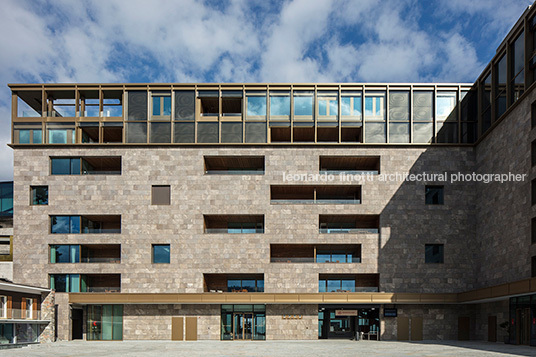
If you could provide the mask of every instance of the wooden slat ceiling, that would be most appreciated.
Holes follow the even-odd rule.
[[[319,215],[319,224],[326,223],[350,223],[348,222],[356,223],[356,228],[379,228],[379,215]]]
[[[348,170],[379,171],[380,167],[380,156],[320,156],[320,169],[323,170],[329,169],[330,170]]]
[[[108,170],[112,171],[121,169],[121,157],[83,157],[83,159],[96,169],[99,170]]]
[[[253,170],[264,169],[264,156],[205,156],[205,164],[206,170],[212,170],[216,171],[218,170],[241,169],[251,169]]]
[[[223,225],[226,229],[228,223],[232,222],[237,223],[251,223],[249,222],[258,223],[264,223],[264,215],[204,215],[205,222],[206,228],[217,228]]]

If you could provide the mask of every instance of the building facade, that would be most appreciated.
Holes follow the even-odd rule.
[[[55,340],[54,317],[54,309],[55,305],[54,292],[48,289],[25,285],[11,283],[2,279],[0,282],[0,348],[43,342],[50,342]]]
[[[523,14],[477,81],[473,84],[12,84],[12,147],[14,151],[14,278],[16,282],[51,287],[56,293],[58,338],[98,340],[157,339],[188,340],[204,339],[239,340],[353,338],[358,332],[363,338],[386,340],[427,340],[478,339],[536,345],[536,311],[530,295],[536,291],[536,174],[532,170],[536,162],[536,120],[534,7]]]

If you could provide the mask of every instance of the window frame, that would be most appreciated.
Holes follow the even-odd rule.
[[[167,243],[156,243],[151,244],[151,264],[171,264],[171,244]],[[155,259],[155,248],[158,247],[168,247],[168,261],[166,262],[156,262]]]
[[[428,205],[435,205],[433,206],[440,205],[444,205],[445,203],[445,186],[443,185],[425,185],[425,204]],[[428,196],[428,190],[432,190],[430,189],[440,189],[440,195],[438,199],[438,202],[436,203],[433,202],[433,195],[432,197],[432,201],[430,202],[429,203]]]
[[[49,192],[48,185],[31,185],[30,188],[30,205],[33,206],[44,206],[48,205],[49,199]],[[46,188],[46,202],[44,203],[35,203],[34,194],[34,190],[38,189],[40,188]]]
[[[444,264],[445,259],[444,258],[444,250],[445,244],[441,243],[426,243],[425,246],[425,264]],[[439,261],[433,261],[436,255],[429,256],[427,255],[428,249],[428,248],[432,248],[432,249],[436,248],[437,246],[438,250],[437,256],[439,256]],[[433,254],[433,250],[432,253]]]

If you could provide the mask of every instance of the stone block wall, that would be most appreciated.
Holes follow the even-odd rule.
[[[273,304],[271,305],[266,305],[266,335],[269,340],[318,340],[318,305],[301,305]]]

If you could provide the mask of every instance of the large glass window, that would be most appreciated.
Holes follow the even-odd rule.
[[[154,119],[165,120],[169,120],[171,117],[171,93],[162,93],[156,92],[152,94],[152,114],[151,118]]]
[[[386,118],[385,107],[385,92],[367,92],[365,95],[365,143],[386,143],[386,126],[385,122]]]
[[[80,263],[80,245],[50,245],[50,263]]]
[[[497,73],[495,81],[495,108],[496,112],[495,119],[498,119],[506,110],[507,105],[506,100],[506,94],[507,72],[507,58],[505,53],[496,65],[496,73]]]
[[[56,124],[50,123],[52,124],[47,124],[48,143],[55,144],[65,144],[76,143],[74,123]]]
[[[88,305],[87,310],[87,340],[122,340],[123,336],[123,305]]]
[[[512,66],[513,78],[511,82],[512,98],[515,102],[524,92],[524,58],[525,54],[524,41],[524,32],[522,32],[515,41],[513,45],[512,52]]]
[[[481,133],[485,132],[490,128],[491,124],[491,73],[489,73],[480,84],[481,108],[482,117],[481,120],[482,121],[481,126]]]
[[[303,119],[308,119],[313,120],[314,92],[310,91],[294,91],[294,120]]]
[[[413,143],[431,143],[433,139],[433,91],[414,91],[413,94]]]
[[[361,92],[344,92],[344,90],[341,94],[341,117],[342,121],[360,121],[362,114],[362,97]]]
[[[252,119],[266,119],[266,105],[267,101],[266,94],[256,93],[249,93],[248,91],[246,99],[246,107],[247,118]]]
[[[14,339],[14,324],[10,323],[4,323],[0,324],[0,344],[11,344],[15,342]]]
[[[436,142],[441,143],[458,143],[458,127],[457,102],[457,92],[451,92],[441,91],[437,93],[436,102],[436,122],[437,138]]]
[[[80,216],[51,216],[51,234],[75,234],[80,233]]]
[[[317,94],[318,118],[319,121],[330,121],[338,119],[338,92],[319,91]]]
[[[290,93],[286,91],[274,91],[270,93],[270,120],[279,119],[283,119],[290,120]]]
[[[228,279],[227,284],[227,288],[228,292],[264,292],[264,279]]]
[[[409,123],[410,117],[410,91],[389,91],[389,143],[410,143],[410,127]]]
[[[50,288],[58,292],[86,292],[85,285],[86,284],[82,284],[82,290],[81,287],[81,276],[78,274],[50,274]]]
[[[31,186],[31,205],[48,205],[48,186]]]
[[[13,182],[4,182],[0,184],[0,216],[13,216]]]
[[[355,279],[319,279],[319,292],[355,292]]]
[[[153,244],[152,247],[152,263],[155,264],[169,264],[170,262],[170,245],[168,244]]]
[[[51,158],[51,175],[80,175],[80,158]]]

